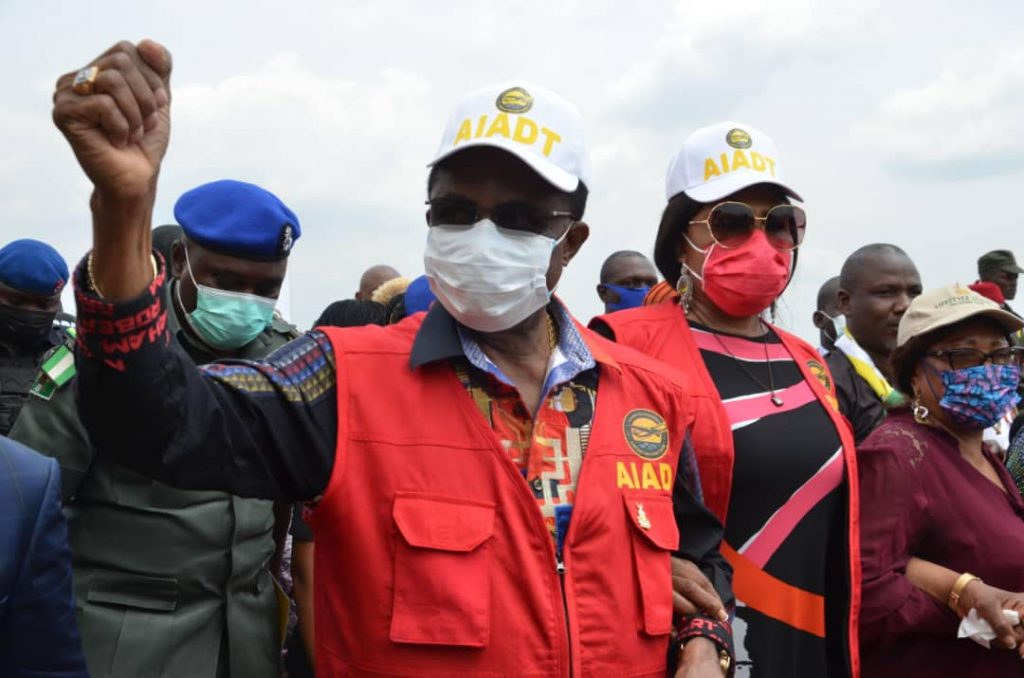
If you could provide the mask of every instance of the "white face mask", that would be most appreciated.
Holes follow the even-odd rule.
[[[529,232],[501,228],[488,219],[470,225],[436,225],[429,228],[424,261],[426,274],[432,290],[446,310],[463,325],[481,332],[499,332],[515,326],[549,303],[551,293],[547,288],[546,277],[553,249],[567,236],[569,229],[557,240]]]

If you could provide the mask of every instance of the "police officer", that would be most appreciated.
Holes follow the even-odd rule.
[[[319,500],[311,516],[316,540],[316,656],[318,676],[581,675],[665,676],[673,619],[672,553],[707,565],[728,598],[727,568],[717,550],[722,528],[702,505],[689,435],[701,398],[664,366],[581,328],[551,291],[589,233],[583,220],[589,175],[579,112],[548,90],[519,82],[481,89],[465,97],[453,113],[432,166],[425,266],[438,301],[429,311],[388,327],[322,328],[259,361],[224,361],[197,369],[168,347],[164,326],[166,274],[151,267],[149,217],[170,130],[170,55],[154,42],[123,44],[57,83],[54,117],[93,184],[94,250],[79,272],[80,413],[92,439],[126,465],[186,487],[226,489],[276,499]],[[694,618],[683,624],[680,675],[689,678],[719,676],[730,669],[729,630],[720,619]]]
[[[278,676],[280,645],[277,593],[268,565],[275,552],[273,503],[267,500],[245,499],[220,492],[192,492],[173,489],[115,464],[101,448],[92,448],[77,416],[75,390],[69,380],[55,385],[44,372],[35,397],[31,398],[11,436],[57,459],[62,467],[64,497],[68,507],[76,593],[86,658],[93,677]],[[292,246],[301,233],[297,217],[278,198],[258,186],[236,181],[216,181],[186,192],[175,204],[175,214],[185,237],[172,245],[170,267],[174,279],[164,289],[168,336],[198,365],[226,356],[257,359],[295,338],[296,331],[273,312]]]
[[[51,246],[35,240],[23,239],[11,242],[0,250],[0,436],[9,433],[35,380],[36,372],[47,353],[62,342],[62,332],[54,323],[60,307],[60,294],[69,277],[66,262]]]

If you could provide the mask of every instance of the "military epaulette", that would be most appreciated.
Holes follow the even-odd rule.
[[[271,327],[272,330],[285,335],[292,339],[298,338],[301,334],[298,328],[284,319],[279,312],[275,310],[272,318]]]
[[[35,383],[30,391],[31,394],[49,402],[55,392],[69,382],[75,376],[75,358],[74,354],[75,334],[75,328],[71,327],[66,329],[65,341],[48,354],[41,366]]]

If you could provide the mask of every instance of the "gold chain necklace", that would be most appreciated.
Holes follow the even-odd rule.
[[[556,324],[549,311],[545,313],[547,323],[549,346],[549,350],[554,351],[558,342],[558,330]]]

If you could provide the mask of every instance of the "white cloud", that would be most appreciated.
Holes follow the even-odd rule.
[[[878,0],[837,0],[825,3],[814,0],[779,0],[769,3],[758,0],[727,0],[716,2],[701,0],[680,0],[674,4],[671,20],[646,52],[610,84],[609,91],[613,104],[621,109],[625,117],[657,115],[676,124],[682,119],[720,105],[735,105],[738,100],[760,93],[773,73],[803,59],[826,59],[839,54],[878,32]]]
[[[971,178],[1015,171],[1024,165],[1024,48],[1016,42],[982,53],[960,54],[957,63],[926,84],[897,91],[880,105],[872,118],[854,128],[855,139],[866,141],[883,153],[889,165],[900,171],[926,178]]]
[[[387,67],[358,79],[323,76],[306,67],[298,53],[280,51],[253,72],[233,76],[214,83],[186,83],[175,87],[173,143],[171,161],[188,166],[191,176],[199,166],[212,175],[247,175],[271,185],[287,187],[291,200],[323,200],[345,195],[347,201],[365,205],[391,204],[395,201],[394,185],[417,186],[422,182],[424,159],[436,133],[430,83],[417,74]]]
[[[155,214],[158,223],[171,219],[173,201],[181,192],[209,179],[231,177],[254,181],[278,193],[301,217],[304,233],[291,258],[294,319],[305,326],[331,301],[352,294],[363,268],[387,262],[412,275],[422,270],[425,165],[436,148],[447,112],[462,93],[491,82],[520,77],[542,83],[580,106],[592,145],[595,175],[587,217],[593,233],[558,290],[584,320],[599,309],[594,287],[602,259],[617,248],[650,249],[664,202],[663,181],[668,159],[695,126],[723,119],[746,120],[773,135],[784,155],[788,177],[810,201],[812,226],[784,317],[808,337],[814,293],[848,252],[867,242],[890,239],[911,251],[926,278],[939,282],[972,268],[976,250],[1013,246],[1022,225],[997,207],[1017,180],[1010,174],[971,183],[972,213],[986,228],[965,248],[963,197],[941,182],[925,183],[878,171],[879,154],[894,143],[889,137],[851,140],[847,131],[858,117],[882,115],[877,103],[906,83],[927,83],[948,56],[949,35],[968,54],[995,44],[1016,44],[1012,32],[1024,19],[1024,5],[983,0],[968,7],[952,0],[935,0],[923,14],[910,3],[842,0],[654,0],[626,6],[612,0],[520,0],[515,3],[309,0],[283,7],[272,0],[150,0],[101,0],[50,11],[45,3],[0,2],[0,56],[14,64],[0,93],[0,201],[5,207],[0,239],[35,236],[53,243],[71,261],[76,261],[89,245],[88,184],[49,118],[50,88],[57,74],[74,69],[118,39],[152,36],[175,52],[173,133]],[[896,103],[888,115],[913,131],[918,116],[936,106],[968,106],[980,136],[991,140],[1008,129],[1008,148],[1016,148],[1021,115],[1012,96],[1019,61],[1002,65],[993,57],[973,70],[955,70],[958,85]],[[36,33],[18,27],[45,25],[50,39],[42,50]]]

